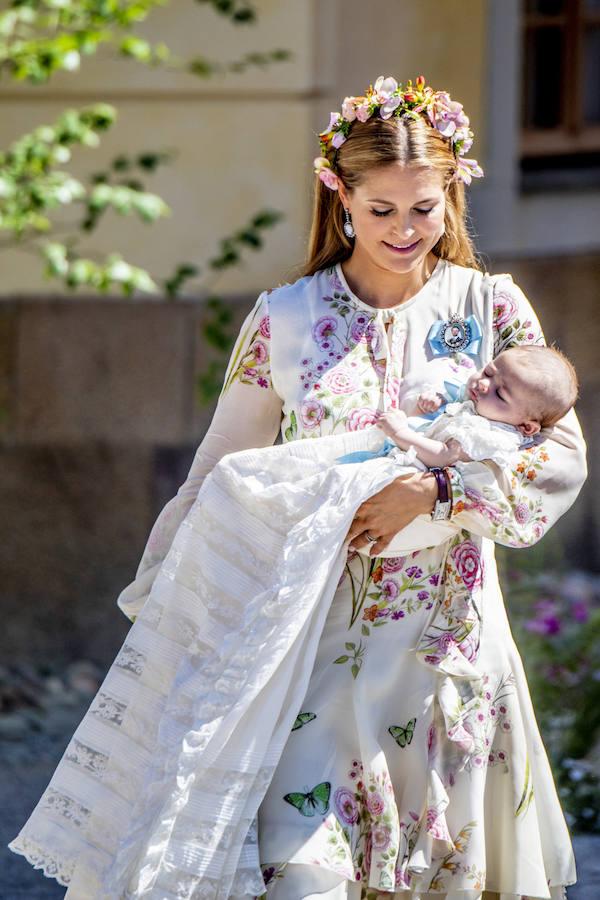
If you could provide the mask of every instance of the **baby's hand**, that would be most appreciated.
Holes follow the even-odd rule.
[[[407,414],[400,410],[390,410],[390,411],[379,413],[375,424],[383,430],[386,435],[393,438],[396,432],[401,431],[405,431],[407,427]]]
[[[443,397],[438,393],[432,390],[428,390],[421,393],[418,398],[417,402],[417,406],[420,412],[425,413],[432,413],[437,411],[443,403]]]

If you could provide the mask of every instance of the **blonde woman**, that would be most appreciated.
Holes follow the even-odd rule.
[[[424,384],[441,361],[463,382],[505,348],[545,342],[536,315],[509,275],[489,276],[478,264],[465,224],[465,184],[484,173],[467,154],[473,139],[462,105],[418,79],[413,86],[382,77],[362,97],[347,97],[320,137],[310,251],[302,278],[261,294],[237,338],[212,424],[197,452],[187,480],[156,522],[133,585],[122,592],[120,605],[136,624],[33,815],[10,847],[68,886],[68,898],[214,898],[266,896],[271,900],[373,900],[393,895],[451,900],[563,898],[576,877],[571,844],[498,585],[494,543],[523,548],[535,543],[572,504],[586,477],[585,444],[573,409],[505,467],[476,461],[371,483],[348,526],[328,494],[327,521],[295,539],[298,553],[270,571],[265,548],[288,540],[278,530],[285,506],[274,507],[271,535],[252,534],[257,518],[227,516],[227,498],[271,483],[283,465],[281,447],[270,448],[266,473],[257,471],[252,449],[294,441],[298,460],[311,457],[312,438],[342,436],[352,450],[381,413],[397,409],[407,384]],[[403,556],[389,551],[394,535],[423,515],[446,524],[450,536]],[[332,566],[326,538],[343,527],[347,556]],[[234,469],[223,456],[240,450],[247,476],[234,483]],[[322,610],[310,592],[331,584],[331,600]],[[187,542],[195,529],[206,547],[194,561]],[[319,491],[301,499],[318,513]],[[277,603],[260,588],[278,583]],[[356,484],[372,470],[356,465]],[[224,472],[215,489],[206,475]]]

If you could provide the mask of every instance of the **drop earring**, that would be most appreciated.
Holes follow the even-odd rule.
[[[355,237],[355,231],[351,219],[349,211],[347,208],[344,208],[345,220],[343,227],[343,231],[348,238],[351,239]]]

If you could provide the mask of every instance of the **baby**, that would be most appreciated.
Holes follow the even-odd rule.
[[[534,443],[533,436],[541,430],[553,426],[574,405],[578,392],[577,374],[570,361],[557,348],[532,345],[525,345],[503,351],[484,368],[470,376],[461,392],[462,402],[447,403],[436,418],[430,419],[446,402],[446,397],[430,389],[418,395],[417,410],[429,414],[429,419],[406,415],[403,411],[395,410],[379,414],[377,424],[392,441],[386,440],[382,449],[372,453],[351,453],[339,458],[338,462],[351,462],[392,453],[397,449],[411,452],[426,467],[441,467],[474,460],[490,460],[502,466],[506,464],[510,453]],[[409,457],[404,457],[406,463],[413,461]]]

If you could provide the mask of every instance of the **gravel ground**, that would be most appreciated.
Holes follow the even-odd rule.
[[[31,670],[18,675],[16,690],[14,673],[10,673],[12,703],[3,703],[10,712],[0,715],[0,765],[2,773],[0,790],[0,900],[57,900],[64,897],[65,889],[35,870],[21,857],[10,852],[6,846],[24,822],[42,793],[74,730],[88,706],[100,680],[100,675],[90,663],[82,662],[73,665],[63,676],[49,675],[40,681],[40,676]],[[578,883],[568,889],[568,900],[600,900],[600,835],[575,835],[573,839],[577,865]],[[6,671],[0,671],[0,685],[7,686]]]

